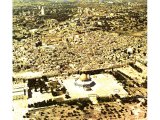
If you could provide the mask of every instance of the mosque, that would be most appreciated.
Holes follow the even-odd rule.
[[[75,80],[75,85],[81,87],[92,87],[96,84],[95,83],[91,78],[89,74],[81,74],[78,80]]]

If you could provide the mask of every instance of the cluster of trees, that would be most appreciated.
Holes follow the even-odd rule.
[[[79,107],[79,109],[83,110],[84,107],[89,106],[89,104],[92,104],[90,100],[88,99],[90,98],[80,98],[78,99],[70,100],[59,102],[60,101],[50,99],[46,101],[45,100],[41,102],[38,102],[33,104],[29,104],[28,106],[29,108],[34,107],[36,108],[41,107],[49,106],[54,105],[62,105],[66,104],[70,106],[75,105]]]

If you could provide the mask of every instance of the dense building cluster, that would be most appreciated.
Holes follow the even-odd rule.
[[[67,72],[71,73],[76,70],[82,70],[83,67],[91,66],[95,68],[103,68],[112,63],[121,63],[129,59],[126,50],[130,46],[134,51],[134,55],[145,59],[147,55],[146,50],[146,9],[144,4],[138,4],[134,5],[134,3],[125,7],[125,5],[121,4],[106,5],[96,6],[95,5],[87,7],[85,5],[78,7],[74,4],[68,5],[57,4],[53,6],[35,6],[30,8],[24,7],[18,8],[14,10],[13,27],[13,68],[14,72],[24,71],[25,70],[38,71],[51,72],[56,75]],[[41,15],[41,9],[43,8],[45,15]],[[47,13],[47,11],[51,11],[54,10],[54,13]],[[68,16],[68,18],[63,19],[63,16]]]
[[[54,120],[58,119],[67,120],[74,119],[83,120],[91,118],[99,120],[108,119],[122,120],[127,119],[146,119],[147,93],[147,76],[146,78],[147,70],[146,71],[147,63],[147,14],[146,1],[135,2],[105,2],[98,1],[101,3],[95,2],[76,2],[68,3],[44,2],[37,4],[36,3],[31,4],[14,6],[13,9],[13,93],[14,93],[13,97],[15,112],[20,113],[16,108],[21,102],[26,101],[25,108],[27,108],[26,114],[23,114],[23,119],[50,120]],[[114,84],[111,85],[111,80]]]

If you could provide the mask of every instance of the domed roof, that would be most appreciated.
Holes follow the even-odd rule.
[[[82,81],[85,81],[90,79],[90,76],[86,74],[81,74],[79,79]]]
[[[132,54],[133,52],[133,48],[129,47],[128,49],[127,47],[127,53],[128,53]]]

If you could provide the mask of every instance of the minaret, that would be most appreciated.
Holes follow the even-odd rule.
[[[42,5],[41,11],[41,15],[45,15],[44,8]]]

